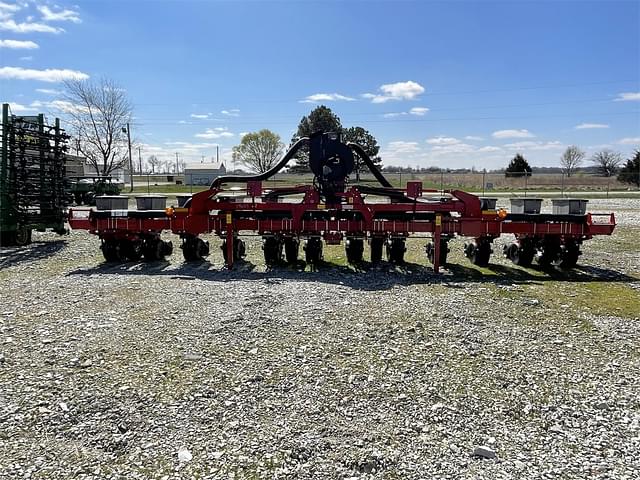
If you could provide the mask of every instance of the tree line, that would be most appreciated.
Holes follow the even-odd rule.
[[[623,158],[621,153],[606,149],[593,153],[589,160],[595,167],[598,175],[606,177],[612,177],[616,175],[619,181],[624,183],[633,184],[640,187],[640,149],[635,151],[629,159],[622,166]],[[564,173],[570,178],[583,163],[586,156],[585,152],[575,145],[570,145],[563,153],[560,158],[560,164]],[[505,176],[528,176],[532,175],[532,169],[528,162],[519,152],[511,161],[505,170]]]

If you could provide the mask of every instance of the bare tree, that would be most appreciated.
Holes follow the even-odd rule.
[[[622,157],[620,153],[606,149],[599,152],[597,152],[592,156],[591,161],[596,164],[596,166],[600,175],[607,177],[613,176],[618,169],[618,167],[622,160]]]
[[[240,145],[233,148],[233,159],[239,161],[257,172],[265,172],[271,168],[278,160],[281,157],[284,145],[280,140],[279,135],[266,129],[257,132],[249,133],[243,136]]]
[[[574,145],[570,145],[565,151],[562,155],[560,161],[561,165],[564,169],[566,171],[567,177],[570,177],[574,172],[582,163],[586,153]]]
[[[156,155],[150,155],[147,159],[147,163],[151,166],[152,172],[152,173],[156,173],[155,172],[156,167],[160,164],[160,160],[158,159]]]
[[[81,154],[85,156],[96,171],[98,175],[107,175],[124,165],[128,157],[126,128],[132,117],[132,106],[127,97],[126,92],[111,80],[103,78],[98,81],[84,80],[70,80],[65,82],[66,89],[64,98],[69,105],[65,110],[71,128],[79,141],[78,148]]]

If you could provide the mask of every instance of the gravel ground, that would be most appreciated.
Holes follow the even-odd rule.
[[[474,268],[461,256],[462,240],[452,242],[451,269],[434,276],[420,253],[425,241],[411,241],[409,263],[399,269],[388,265],[356,271],[346,266],[340,248],[326,250],[331,263],[315,272],[284,268],[264,271],[259,238],[248,239],[248,261],[231,272],[221,269],[221,253],[214,247],[210,264],[184,265],[178,248],[167,263],[104,266],[96,237],[78,231],[62,239],[52,234],[37,234],[30,248],[0,250],[0,478],[77,479],[302,478],[636,479],[640,477],[640,321],[639,200],[591,200],[590,211],[618,211],[619,228],[613,237],[588,241],[580,268],[570,274],[516,268],[496,254],[489,269]]]

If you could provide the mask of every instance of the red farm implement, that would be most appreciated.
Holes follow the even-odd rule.
[[[297,261],[301,241],[305,241],[304,250],[306,263],[315,264],[321,260],[323,243],[338,244],[344,241],[347,259],[353,264],[364,260],[364,244],[369,243],[370,259],[374,263],[382,260],[384,252],[389,262],[400,263],[404,258],[406,238],[416,234],[428,234],[430,239],[425,248],[435,272],[447,261],[448,243],[454,236],[469,237],[464,253],[475,265],[488,265],[493,240],[503,234],[513,234],[516,240],[505,248],[504,254],[518,265],[529,266],[535,258],[542,266],[553,265],[570,268],[576,265],[582,243],[596,235],[611,235],[615,226],[614,214],[599,215],[577,212],[546,214],[537,212],[509,213],[483,198],[458,190],[446,191],[424,190],[421,182],[408,182],[405,188],[393,188],[358,144],[343,144],[337,134],[321,133],[299,140],[272,169],[262,174],[250,176],[226,176],[217,178],[208,190],[193,195],[183,206],[154,210],[104,209],[70,209],[69,224],[74,229],[84,229],[101,237],[103,253],[107,261],[148,260],[158,260],[171,253],[172,245],[160,239],[161,232],[168,230],[181,237],[184,260],[196,262],[209,254],[209,244],[200,237],[205,233],[220,236],[226,265],[231,268],[234,262],[244,256],[243,231],[262,236],[265,261],[268,266],[285,260],[291,264]],[[310,168],[314,175],[313,185],[265,189],[262,182],[281,170],[303,145],[308,145]],[[349,184],[348,179],[353,170],[355,155],[370,169],[380,186]],[[247,188],[242,190],[222,188],[231,183],[243,183]]]

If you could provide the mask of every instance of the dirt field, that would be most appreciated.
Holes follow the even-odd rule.
[[[640,474],[640,260],[640,199],[591,200],[589,211],[616,211],[619,225],[613,237],[587,241],[579,267],[570,273],[514,267],[499,254],[506,237],[497,241],[489,268],[476,268],[462,256],[462,238],[452,241],[451,265],[442,275],[433,275],[425,259],[423,238],[410,241],[407,264],[397,268],[387,264],[355,270],[346,264],[342,247],[326,248],[326,265],[316,272],[289,267],[265,271],[259,238],[249,238],[247,262],[232,271],[223,271],[218,239],[212,238],[211,264],[184,264],[178,247],[168,263],[104,265],[96,237],[80,231],[63,238],[50,234],[34,234],[35,243],[27,249],[0,249],[0,479],[70,479],[310,478],[451,479],[637,479]]]

